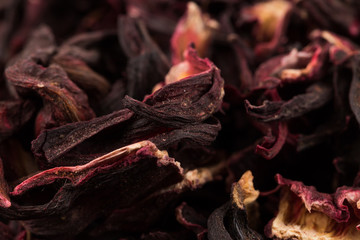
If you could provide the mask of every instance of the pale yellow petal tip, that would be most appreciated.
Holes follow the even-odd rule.
[[[258,197],[260,193],[259,191],[254,189],[253,180],[254,178],[251,171],[247,170],[242,176],[239,181],[235,184],[234,185],[232,193],[233,200],[236,205],[241,209],[243,209],[249,204],[255,201]]]

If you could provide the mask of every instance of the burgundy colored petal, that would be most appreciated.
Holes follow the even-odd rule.
[[[254,83],[253,88],[269,88],[277,86],[281,83],[281,73],[284,69],[293,68],[304,68],[311,59],[313,53],[304,51],[298,51],[294,48],[289,54],[277,56],[273,57],[266,61],[261,64],[257,69],[255,73],[254,79]],[[279,78],[277,80],[272,78]]]
[[[308,63],[305,68],[301,69],[290,69],[292,68],[285,69],[280,72],[280,77],[284,83],[289,83],[303,81],[311,81],[318,80],[324,75],[324,71],[326,66],[326,62],[328,55],[329,45],[324,45],[326,46],[314,46],[312,58],[311,59]]]
[[[60,156],[94,135],[115,125],[121,124],[123,122],[129,119],[133,116],[132,112],[126,109],[124,110],[118,111],[102,117],[96,118],[90,121],[80,122],[66,125],[62,127],[51,130],[46,130],[41,133],[36,140],[33,141],[32,146],[33,151],[38,158],[44,158],[51,163]]]
[[[220,75],[219,70],[207,59],[203,60],[198,57],[196,52],[193,48],[188,48],[186,55],[186,61],[191,69],[190,73],[186,72],[177,73],[182,77],[177,77],[177,74],[172,76],[178,80],[168,80],[172,83],[166,85],[146,98],[143,103],[127,97],[124,103],[125,107],[129,108],[138,114],[150,119],[166,123],[170,125],[182,125],[186,123],[197,122],[204,120],[217,111],[218,111],[221,105],[223,94],[223,80]]]
[[[121,16],[118,20],[118,38],[123,50],[129,59],[128,60],[126,68],[127,76],[127,95],[136,99],[143,99],[146,94],[150,94],[153,86],[163,80],[170,67],[168,59],[153,40],[147,30],[144,22],[125,16]],[[140,89],[139,86],[143,86]]]
[[[211,0],[186,1],[178,0],[47,0],[0,0],[0,239],[35,240],[43,239],[134,240],[232,239],[325,240],[360,239],[360,172],[360,137],[359,132],[360,112],[358,78],[360,26],[360,0]],[[277,176],[278,184],[270,179],[277,173],[312,184],[317,188]],[[250,169],[257,176],[253,185],[251,173]],[[254,183],[263,192],[255,191]],[[265,228],[266,222],[275,216]]]
[[[287,101],[283,102],[271,101],[264,101],[262,105],[258,106],[251,105],[246,99],[245,103],[246,109],[249,115],[258,119],[265,122],[273,121],[278,120],[285,120],[301,116],[313,110],[317,109],[321,107],[330,101],[332,97],[332,93],[331,89],[328,85],[321,83],[315,83],[306,89],[306,93],[297,95],[291,99]]]
[[[116,207],[127,208],[132,203],[140,200],[148,194],[161,188],[165,188],[182,180],[182,170],[178,163],[168,156],[166,152],[161,152],[150,141],[144,141],[121,148],[95,159],[87,164],[68,167],[59,167],[46,170],[26,179],[15,187],[11,193],[15,206],[7,214],[12,215],[12,218],[28,219],[23,223],[35,233],[46,236],[71,236],[79,233],[87,226],[97,219],[107,215]],[[44,191],[55,191],[53,197],[43,204],[37,204],[29,206],[21,205],[22,199],[26,199],[28,194],[35,199],[42,194],[35,190],[40,188]],[[136,177],[141,171],[141,178]]]
[[[278,213],[276,217],[268,224],[267,236],[280,239],[287,239],[290,237],[309,239],[319,239],[323,238],[334,239],[358,239],[360,232],[356,229],[359,222],[360,211],[358,207],[358,203],[360,199],[360,189],[353,187],[339,187],[334,194],[321,193],[317,191],[315,187],[305,185],[301,182],[284,179],[281,175],[277,175],[276,180],[283,190]]]
[[[273,137],[272,132],[269,132],[269,135],[265,136],[261,144],[256,146],[256,148],[255,153],[256,153],[262,156],[267,159],[271,159],[275,157],[280,151],[285,143],[288,134],[288,130],[287,123],[285,122],[279,122],[277,125],[277,131],[278,133],[275,142],[274,141]]]
[[[182,128],[173,130],[165,133],[159,134],[154,137],[150,138],[149,140],[155,143],[160,149],[165,148],[165,149],[175,144],[183,141],[187,141],[202,146],[206,146],[211,144],[216,138],[221,128],[220,122],[215,118],[210,118],[203,122],[182,127]]]
[[[314,30],[311,34],[310,36],[313,40],[318,39],[323,39],[329,43],[330,45],[329,51],[330,59],[335,65],[340,65],[342,64],[356,53],[356,49],[358,49],[358,46],[357,46],[352,42],[350,40],[340,36],[332,32],[326,31]]]
[[[260,88],[272,88],[277,86],[280,84],[288,84],[305,81],[312,81],[319,80],[324,75],[329,49],[329,45],[322,46],[318,45],[314,46],[310,45],[302,51],[292,50],[289,54],[285,55],[276,56],[261,64],[256,71],[254,79],[255,83],[254,85],[255,89]]]
[[[44,106],[44,110],[43,114],[48,121],[45,122],[39,121],[37,130],[62,125],[66,123],[91,119],[95,116],[93,110],[89,107],[87,97],[67,76],[63,69],[57,65],[51,65],[48,67],[44,67],[38,64],[32,59],[27,59],[25,60],[20,60],[15,64],[7,68],[5,74],[8,79],[19,91],[23,91],[29,94],[33,92],[42,97]]]
[[[164,149],[184,139],[197,143],[207,145],[215,139],[220,128],[219,122],[211,117],[221,106],[223,94],[223,81],[217,68],[208,60],[198,58],[195,51],[189,47],[188,54],[188,60],[199,73],[192,75],[178,81],[166,85],[140,102],[127,97],[124,101],[124,105],[135,112],[134,117],[131,110],[124,110],[85,122],[70,124],[44,132],[33,143],[33,150],[37,157],[55,165],[72,165],[74,160],[86,162],[94,156],[126,145],[138,141],[148,139],[154,142],[159,148]],[[104,146],[98,146],[97,141],[103,142]],[[110,137],[105,134],[109,131],[112,133]],[[64,136],[59,138],[49,136]]]
[[[316,188],[312,186],[305,186],[302,182],[289,180],[284,178],[280,175],[276,175],[276,181],[282,186],[288,186],[290,190],[300,198],[303,202],[307,210],[311,212],[312,210],[322,212],[338,222],[347,222],[350,217],[350,213],[345,205],[343,205],[343,202],[335,202],[338,200],[329,194],[317,192]]]
[[[172,217],[175,213],[172,208],[174,203],[178,202],[183,196],[191,191],[195,191],[201,189],[206,184],[218,179],[223,171],[225,166],[223,163],[219,163],[219,164],[196,169],[186,172],[182,181],[160,190],[152,193],[140,201],[125,208],[122,206],[118,206],[108,217],[103,225],[93,231],[91,235],[96,236],[101,236],[102,233],[110,231],[118,231],[133,232],[146,231],[164,218],[168,218],[169,213]]]
[[[87,94],[95,99],[100,99],[106,95],[110,88],[109,82],[102,76],[96,72],[91,69],[85,62],[81,60],[71,56],[62,55],[58,55],[53,58],[53,62],[61,66],[67,74],[70,79],[79,87],[84,90]]]
[[[176,208],[176,213],[177,221],[188,229],[192,230],[197,236],[198,240],[204,240],[206,235],[205,235],[207,231],[206,222],[206,218],[198,213],[184,202],[181,205]]]

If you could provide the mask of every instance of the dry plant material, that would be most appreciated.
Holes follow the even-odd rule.
[[[249,239],[300,240],[320,239],[333,240],[360,238],[360,131],[360,3],[354,0],[225,0],[207,1],[153,0],[76,0],[1,0],[0,5],[0,151],[0,240],[35,240],[59,239],[150,240],[245,240]]]

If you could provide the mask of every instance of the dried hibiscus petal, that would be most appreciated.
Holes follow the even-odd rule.
[[[230,201],[214,211],[211,215],[208,220],[208,236],[209,240],[222,239],[226,240],[239,239],[263,239],[260,235],[249,227],[247,218],[248,218],[246,210],[248,206],[256,200],[259,195],[259,191],[255,190],[252,182],[253,178],[251,171],[246,171],[243,175],[238,182],[233,185],[231,196],[231,201]]]
[[[67,76],[65,72],[60,66],[53,64],[48,67],[44,67],[36,63],[34,59],[23,59],[25,60],[20,60],[15,64],[7,68],[5,72],[7,79],[22,93],[24,97],[28,94],[35,93],[42,97],[44,106],[41,119],[39,117],[37,132],[45,128],[49,128],[71,122],[92,119],[95,115],[89,106],[87,97]]]
[[[183,63],[187,64],[187,67],[176,70],[176,73],[172,73],[172,69],[180,67],[176,64],[171,70],[165,81],[166,85],[151,95],[146,97],[143,103],[129,98],[125,98],[124,106],[145,117],[162,122],[168,122],[169,125],[197,122],[204,120],[210,116],[215,112],[219,110],[224,93],[223,90],[223,81],[220,75],[219,71],[213,63],[206,59],[204,60],[198,57],[195,50],[189,47],[185,54],[186,59]]]
[[[360,5],[357,0],[260,0],[252,1],[222,0],[211,1],[153,0],[108,0],[104,1],[88,0],[0,0],[0,93],[0,239],[120,239],[124,240],[145,239],[263,239],[264,228],[269,219],[276,216],[267,226],[264,234],[271,239],[358,239],[360,226],[359,153],[359,88],[357,83],[359,59]],[[277,176],[278,186],[271,179],[275,173],[285,174],[315,186],[324,193],[306,185]],[[257,175],[255,184],[264,192],[260,193],[254,189],[250,169]],[[239,182],[230,185],[244,173]]]
[[[39,136],[32,144],[33,151],[38,158],[40,159],[44,158],[51,163],[60,156],[92,136],[115,125],[121,124],[123,122],[129,119],[133,116],[132,112],[126,109],[124,110],[118,111],[108,115],[94,119],[90,122],[82,122],[71,124],[66,125],[62,127],[57,128],[53,130],[46,130],[42,133]],[[73,164],[77,164],[75,161]],[[79,155],[74,158],[79,157]]]
[[[241,9],[241,21],[247,22],[256,21],[253,33],[254,37],[257,41],[257,45],[255,47],[255,53],[258,57],[263,58],[268,56],[271,54],[279,47],[283,40],[293,8],[293,6],[290,2],[282,0],[273,0],[271,1],[259,2],[254,4],[253,6],[245,7]]]
[[[207,146],[211,144],[216,138],[221,128],[220,122],[215,118],[210,118],[205,121],[200,123],[188,125],[178,129],[175,129],[169,132],[163,133],[149,139],[162,149],[164,148],[166,149],[180,142],[186,141],[198,145],[203,146]]]
[[[311,59],[308,63],[305,68],[299,69],[290,69],[292,68],[285,69],[280,72],[280,77],[282,80],[282,82],[288,83],[302,81],[316,80],[320,79],[323,75],[324,73],[324,69],[326,66],[326,60],[327,60],[329,45],[324,45],[326,46],[310,46],[311,49],[312,47],[313,54]]]
[[[181,205],[176,208],[176,213],[177,221],[183,225],[187,228],[193,231],[197,235],[197,239],[200,240],[205,239],[206,231],[207,233],[206,224],[206,218],[198,213],[184,202]]]
[[[48,236],[54,235],[63,236],[73,236],[77,234],[94,221],[108,214],[116,207],[126,208],[133,202],[138,201],[151,192],[169,186],[182,180],[182,170],[178,163],[168,156],[166,152],[159,151],[154,144],[148,141],[143,141],[116,150],[93,160],[86,164],[69,167],[59,167],[46,170],[28,178],[16,186],[11,193],[14,206],[8,214],[19,219],[25,219],[24,224],[36,234]],[[44,191],[51,190],[55,192],[52,198],[40,205],[36,204],[31,206],[20,205],[29,193],[32,198],[38,197],[35,190],[40,188]],[[141,178],[136,177],[141,172]],[[58,183],[54,189],[54,182]]]
[[[55,64],[50,64],[51,58],[56,49],[54,37],[48,27],[42,26],[35,31],[22,52],[18,56],[13,59],[13,63],[5,69],[5,74],[10,86],[16,89],[16,95],[20,95],[24,98],[28,98],[32,97],[36,94],[42,98],[43,102],[43,107],[38,114],[35,130],[37,134],[43,129],[61,125],[71,122],[85,120],[95,117],[94,113],[88,104],[88,98],[68,77],[65,71],[59,66]]]
[[[96,229],[92,233],[93,236],[100,236],[103,232],[120,230],[128,232],[134,232],[145,231],[162,219],[174,214],[174,212],[170,210],[174,203],[178,202],[184,195],[189,193],[189,191],[195,191],[201,189],[206,184],[219,178],[225,167],[223,163],[219,163],[219,164],[196,169],[188,171],[184,174],[182,181],[167,187],[158,191],[155,191],[140,201],[133,204],[125,208],[121,206],[117,207],[108,217],[103,225]]]
[[[356,53],[358,47],[353,43],[349,40],[343,37],[341,37],[331,32],[327,31],[314,30],[311,34],[310,37],[313,39],[321,38],[327,41],[330,45],[329,51],[330,59],[335,65],[339,65],[342,64],[352,56]]]
[[[33,143],[33,150],[37,157],[46,159],[46,161],[57,164],[62,164],[53,160],[61,158],[66,161],[61,163],[68,165],[72,160],[91,159],[93,155],[97,155],[126,145],[134,142],[149,139],[161,148],[170,146],[184,139],[203,144],[209,144],[214,140],[220,128],[219,122],[210,117],[220,108],[223,95],[223,81],[217,68],[209,61],[198,58],[194,49],[189,49],[189,61],[196,67],[202,71],[179,81],[167,85],[145,98],[142,103],[128,97],[124,99],[124,105],[135,112],[134,117],[132,111],[125,109],[112,114],[91,120],[87,122],[69,124],[56,129],[48,130],[39,136]],[[99,147],[96,142],[100,140],[109,144]],[[112,131],[114,137],[109,138],[106,131]],[[49,136],[61,136],[59,138]],[[112,118],[116,116],[116,120]]]
[[[287,122],[283,121],[280,121],[269,125],[258,122],[253,122],[253,124],[266,134],[262,140],[262,142],[256,146],[255,153],[260,155],[267,159],[271,159],[275,157],[279,153],[286,141],[288,134],[288,129]],[[249,115],[253,115],[261,118],[260,116],[268,114],[276,116],[277,111],[280,107],[282,101],[277,90],[275,89],[270,89],[265,93],[273,100],[269,106],[266,106],[268,102],[265,102],[264,109],[262,106],[258,107],[251,106],[249,102],[245,99],[245,104]],[[273,137],[275,132],[277,133],[277,137]]]
[[[247,112],[250,116],[262,121],[267,122],[278,120],[285,120],[301,116],[313,110],[321,107],[330,101],[332,97],[332,93],[331,88],[327,85],[323,83],[315,83],[306,89],[306,93],[297,95],[290,100],[281,102],[277,101],[271,101],[265,100],[262,105],[258,106],[251,105],[246,99],[245,103]]]
[[[53,62],[61,66],[67,74],[70,79],[82,89],[90,96],[94,97],[95,99],[99,99],[107,94],[106,93],[110,90],[110,85],[106,79],[102,76],[93,70],[83,61],[74,57],[65,55],[58,55],[53,58]]]
[[[319,193],[314,187],[305,186],[302,182],[288,180],[277,174],[276,179],[282,190],[281,199],[279,205],[279,211],[275,219],[270,222],[266,233],[268,237],[280,239],[287,239],[291,238],[304,239],[359,239],[360,233],[357,229],[359,222],[360,211],[358,207],[358,203],[360,199],[360,189],[349,187],[339,187],[334,194]]]
[[[184,16],[180,20],[177,25],[173,35],[171,39],[172,57],[172,63],[177,64],[184,60],[183,54],[186,50],[190,43],[196,44],[195,45],[200,57],[206,57],[208,53],[210,44],[212,40],[215,30],[220,26],[215,20],[210,18],[207,14],[203,14],[197,4],[193,2],[188,2],[187,6],[187,10]]]
[[[121,16],[118,20],[118,38],[123,49],[128,58],[126,69],[127,75],[127,95],[136,99],[142,99],[146,94],[150,94],[153,86],[157,83],[162,81],[169,69],[169,62],[166,56],[162,52],[155,42],[152,39],[146,28],[145,23],[139,20],[133,19],[126,16]]]
[[[266,159],[271,159],[275,157],[280,151],[285,143],[288,133],[288,127],[286,122],[279,122],[277,125],[277,136],[276,138],[273,136],[272,129],[270,128],[267,135],[263,138],[263,140],[260,144],[256,146],[255,153],[259,154],[260,155]]]
[[[291,68],[303,68],[311,60],[312,54],[308,52],[303,51],[299,51],[294,49],[288,54],[284,55],[276,56],[262,63],[256,70],[254,77],[254,83],[253,88],[270,88],[275,87],[281,83],[281,73],[284,69]]]

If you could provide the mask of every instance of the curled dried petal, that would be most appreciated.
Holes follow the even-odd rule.
[[[126,66],[127,78],[127,95],[136,99],[142,99],[146,94],[150,94],[153,86],[157,83],[161,82],[169,69],[169,62],[167,58],[157,45],[152,39],[146,28],[145,23],[137,19],[135,19],[125,16],[121,16],[118,20],[118,37],[123,50],[124,50],[129,59]]]
[[[23,59],[25,60],[20,60],[15,64],[7,68],[5,72],[7,79],[24,95],[34,92],[42,97],[46,114],[44,114],[50,118],[47,122],[39,124],[46,128],[62,125],[66,123],[87,120],[96,116],[88,103],[88,99],[84,92],[77,87],[68,77],[64,70],[60,66],[53,64],[48,67],[44,67],[38,64],[32,59]]]
[[[184,59],[183,54],[190,43],[194,43],[196,48],[202,58],[207,55],[209,45],[212,39],[214,31],[219,27],[219,24],[214,20],[210,18],[207,14],[203,14],[197,4],[193,2],[189,2],[187,5],[187,11],[183,17],[180,20],[176,28],[171,40],[172,54],[172,61],[174,65],[180,62]]]
[[[349,40],[343,37],[341,37],[336,34],[329,31],[325,31],[315,30],[310,35],[312,39],[321,38],[325,40],[331,45],[329,51],[330,56],[330,60],[336,65],[339,65],[343,63],[356,53],[358,47],[353,43]]]
[[[161,122],[166,122],[170,125],[175,126],[186,123],[197,122],[207,119],[211,115],[220,109],[224,92],[223,88],[224,82],[220,75],[219,69],[211,62],[207,59],[202,59],[198,57],[196,52],[193,48],[189,47],[185,55],[187,59],[183,62],[189,65],[190,69],[186,69],[176,70],[176,74],[166,77],[166,85],[146,98],[143,102],[136,101],[128,97],[124,98],[124,106],[145,117]],[[174,68],[178,68],[178,64],[170,70],[170,74]]]
[[[256,148],[255,153],[256,153],[262,156],[267,159],[271,159],[275,157],[280,151],[285,143],[288,134],[288,130],[287,123],[283,122],[279,122],[278,125],[278,130],[277,128],[278,133],[274,144],[274,139],[272,134],[271,131],[269,135],[264,137],[263,142],[259,145],[256,146]]]
[[[324,73],[324,69],[328,52],[329,46],[325,44],[324,48],[323,46],[316,46],[312,57],[308,64],[307,64],[305,68],[301,69],[285,69],[281,71],[280,76],[283,82],[289,83],[293,82],[314,80],[318,80]]]
[[[251,105],[246,99],[245,104],[248,114],[253,117],[262,121],[267,122],[278,120],[285,120],[298,117],[303,115],[313,110],[317,109],[321,107],[330,101],[332,97],[332,89],[328,85],[321,83],[316,83],[307,88],[306,93],[297,95],[291,99],[287,101],[264,101],[262,105],[258,106]]]
[[[344,239],[359,239],[360,233],[357,229],[359,219],[359,211],[358,204],[360,197],[360,188],[342,187],[338,188],[334,194],[319,193],[313,186],[305,186],[302,182],[288,180],[279,175],[276,176],[277,181],[282,188],[282,194],[279,206],[279,211],[276,217],[269,224],[269,231],[265,233],[271,238],[285,239],[294,238],[307,240],[308,239],[327,239],[331,240]]]
[[[197,239],[200,240],[206,239],[205,237],[207,232],[206,225],[206,218],[200,214],[198,213],[184,202],[181,205],[176,208],[176,217],[177,221],[188,229],[192,230],[197,236]]]
[[[143,141],[116,150],[95,159],[86,164],[68,167],[58,167],[46,170],[28,178],[16,186],[11,193],[16,205],[6,213],[10,218],[25,219],[24,224],[36,234],[47,236],[74,236],[98,218],[108,214],[117,207],[126,208],[132,203],[141,200],[143,196],[148,195],[153,191],[173,185],[183,179],[182,169],[179,163],[168,157],[167,152],[158,150],[155,145],[148,141]],[[40,188],[44,191],[55,190],[55,194],[46,202],[42,204],[38,203],[30,206],[22,205],[21,199],[29,195],[33,198],[38,197],[35,190]],[[142,174],[141,178],[136,177],[140,171]]]
[[[238,182],[233,184],[231,196],[231,200],[219,208],[214,211],[210,216],[208,220],[208,236],[209,240],[224,239],[224,240],[241,239],[250,239],[259,240],[263,238],[255,231],[248,226],[248,218],[246,210],[249,204],[254,203],[260,193],[254,189],[252,181],[253,180],[252,173],[248,170],[241,178]]]

